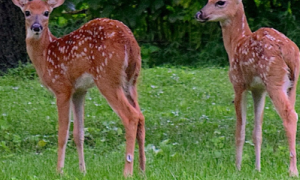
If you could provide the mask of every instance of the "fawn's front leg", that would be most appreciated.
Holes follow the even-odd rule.
[[[243,147],[245,139],[245,135],[246,117],[246,90],[244,89],[235,88],[235,101],[234,99],[236,114],[236,119],[237,117],[236,126],[236,166],[238,170],[241,170],[242,155],[243,151]]]
[[[252,91],[252,95],[254,103],[254,108],[255,122],[255,126],[253,132],[253,140],[255,147],[255,151],[256,159],[255,166],[258,171],[262,170],[261,169],[260,162],[261,153],[262,135],[262,128],[263,116],[265,101],[266,92],[265,90],[257,89],[259,90],[254,90]]]
[[[77,92],[73,94],[72,99],[72,106],[74,119],[73,128],[73,135],[75,143],[77,148],[79,159],[79,167],[81,172],[86,173],[86,170],[84,158],[84,113],[84,101],[85,99],[86,91]]]
[[[70,95],[68,94],[60,94],[56,95],[57,100],[58,116],[59,120],[58,121],[59,125],[58,136],[58,157],[57,168],[57,172],[62,174],[63,172],[64,163],[66,146],[69,134],[69,128],[70,108]]]

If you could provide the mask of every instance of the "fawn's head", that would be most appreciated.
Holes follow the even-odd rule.
[[[38,39],[41,35],[44,29],[49,27],[48,26],[49,16],[53,9],[63,4],[64,0],[16,0],[12,0],[13,3],[21,9],[25,16],[27,38],[36,38]]]
[[[196,13],[195,17],[198,21],[202,22],[211,21],[216,21],[223,22],[227,20],[229,18],[235,15],[236,12],[239,6],[242,2],[242,0],[208,0],[207,4],[198,12]]]

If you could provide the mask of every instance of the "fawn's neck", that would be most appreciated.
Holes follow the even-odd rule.
[[[55,39],[57,38],[53,36],[48,28],[45,28],[45,29],[42,33],[40,38],[30,37],[26,37],[26,45],[28,54],[37,72],[38,76],[42,79],[44,73],[46,69],[45,64],[46,66],[46,55],[49,44]]]
[[[238,42],[244,38],[249,37],[252,33],[247,22],[247,20],[244,12],[244,8],[242,3],[240,3],[239,7],[235,15],[227,20],[223,22],[220,23],[222,28],[222,33],[223,37],[224,45],[229,57],[229,61],[231,61],[234,54],[235,47],[236,47]]]

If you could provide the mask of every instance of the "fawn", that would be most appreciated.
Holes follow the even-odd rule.
[[[136,85],[141,66],[141,61],[140,48],[132,33],[129,28],[119,21],[103,18],[90,21],[77,30],[61,38],[57,38],[52,35],[48,27],[49,16],[53,9],[63,4],[65,0],[12,0],[23,12],[25,16],[26,32],[26,43],[27,51],[41,81],[47,88],[55,94],[58,112],[58,120],[59,124],[58,137],[58,157],[57,170],[60,174],[63,171],[66,145],[69,132],[70,118],[70,108],[72,108],[74,120],[74,124],[73,133],[79,157],[79,168],[84,174],[86,171],[83,149],[84,141],[84,99],[88,88],[96,85],[111,107],[118,115],[121,119],[124,125],[126,133],[126,156],[125,161],[124,176],[130,176],[133,172],[133,166],[135,143],[137,137],[139,148],[139,161],[141,170],[145,171],[145,157],[144,148],[145,136],[144,117],[140,109],[138,102]]]
[[[255,145],[256,163],[256,169],[260,172],[260,158],[262,139],[262,127],[263,111],[265,103],[265,96],[268,93],[278,113],[282,119],[289,145],[290,153],[290,164],[289,171],[291,176],[298,176],[298,172],[296,164],[296,136],[298,115],[295,111],[295,102],[297,81],[299,76],[299,49],[293,42],[281,33],[274,29],[270,28],[262,28],[252,33],[248,25],[245,15],[242,0],[208,0],[208,2],[196,15],[196,19],[201,22],[212,21],[220,22],[225,48],[228,54],[230,65],[229,77],[234,89],[235,95],[234,101],[237,121],[236,126],[236,166],[239,171],[241,167],[243,145],[245,140],[246,110],[246,94],[247,90],[251,91],[254,103],[255,123],[255,127],[253,133],[253,141]]]

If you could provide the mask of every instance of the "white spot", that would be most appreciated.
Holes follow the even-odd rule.
[[[242,35],[244,38],[245,34],[245,16],[243,16],[242,19]]]
[[[107,37],[110,38],[114,36],[115,34],[115,32],[111,32],[113,33],[109,33]]]
[[[106,57],[105,59],[105,65],[109,64],[108,63],[108,59]]]
[[[257,45],[257,42],[256,41],[252,41],[251,46],[253,47]]]
[[[51,76],[52,72],[49,68],[47,71],[48,71],[48,75]]]
[[[242,54],[247,55],[247,51],[248,50],[244,49],[242,50]]]
[[[68,68],[62,63],[61,64],[61,69],[65,72],[66,72]]]
[[[276,40],[276,38],[268,34],[266,36],[269,40],[274,41]]]
[[[250,63],[254,63],[254,58],[251,58],[249,59]]]
[[[124,67],[128,67],[128,60],[129,58],[127,50],[127,46],[125,44],[125,54],[124,63]]]
[[[126,160],[129,164],[130,163],[132,162],[132,156],[129,154],[128,153]]]

